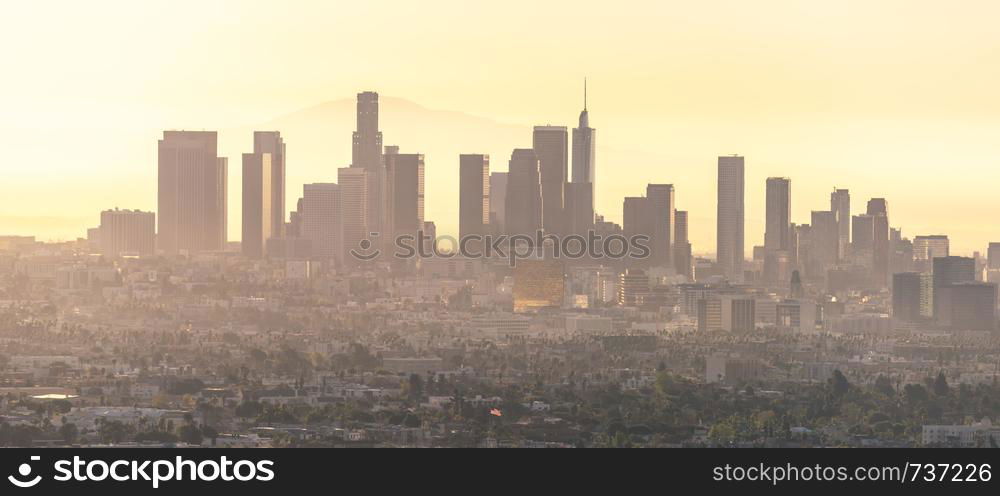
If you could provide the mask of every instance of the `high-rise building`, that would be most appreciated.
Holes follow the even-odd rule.
[[[828,269],[836,264],[838,259],[839,235],[839,229],[837,221],[836,212],[828,211],[813,211],[811,216],[812,254],[814,260],[818,265],[817,267],[824,275]]]
[[[592,185],[588,183],[571,182],[565,184],[565,207],[564,211],[567,231],[566,234],[571,234],[585,236],[594,226],[594,210],[592,189]]]
[[[791,249],[791,193],[790,178],[771,177],[766,180],[766,211],[765,234],[765,249],[769,252]]]
[[[831,194],[831,205],[830,210],[836,213],[838,226],[839,240],[838,259],[842,259],[846,257],[847,253],[847,249],[850,244],[851,222],[851,213],[850,192],[846,189],[835,189]]]
[[[285,236],[286,198],[286,161],[287,157],[286,146],[279,132],[275,131],[254,131],[254,154],[261,154],[266,153],[271,155],[271,208],[269,214],[271,225],[271,236],[280,238]]]
[[[276,201],[271,181],[273,180],[273,156],[269,153],[255,153],[243,153],[242,160],[242,237],[241,246],[243,255],[249,258],[262,258],[267,240],[275,236],[272,211]]]
[[[953,256],[933,258],[934,315],[935,319],[940,319],[941,313],[940,296],[944,288],[957,284],[969,282],[975,282],[975,261],[973,258]]]
[[[505,233],[505,216],[508,176],[508,172],[493,172],[490,174],[489,185],[490,198],[489,205],[489,213],[490,217],[489,221],[492,233],[497,234]]]
[[[489,155],[463,154],[460,157],[459,206],[459,227],[460,237],[465,237],[471,235],[486,235],[490,219],[490,184]]]
[[[653,239],[653,232],[655,229],[655,220],[649,198],[645,197],[625,197],[623,201],[623,224],[622,222],[623,233],[626,238],[632,239],[638,236],[645,236],[647,240],[644,243],[650,246]],[[651,261],[649,258],[641,260],[630,258],[629,259],[630,263],[642,266],[648,266]],[[654,255],[651,248],[650,256]]]
[[[894,274],[892,289],[893,315],[896,319],[907,322],[917,322],[933,318],[933,277],[930,273],[908,272]]]
[[[994,270],[1000,270],[1000,242],[991,242],[988,247],[987,257],[988,261],[987,269]]]
[[[387,240],[391,235],[386,226],[388,211],[386,204],[389,200],[387,196],[387,178],[382,154],[383,138],[379,128],[379,94],[370,91],[357,94],[356,119],[356,129],[352,137],[352,160],[351,167],[366,169],[368,184],[367,191],[366,226],[372,232],[377,232]],[[391,151],[387,146],[387,153]]]
[[[563,211],[564,207],[564,185],[567,181],[567,172],[569,159],[568,152],[568,135],[566,126],[535,126],[533,132],[533,149],[539,161],[539,167],[542,201],[542,221],[544,230],[549,233],[562,233],[564,229]]]
[[[867,210],[867,215],[873,217],[873,254],[872,258],[873,264],[873,279],[876,287],[884,287],[888,283],[890,251],[889,234],[890,228],[889,224],[887,203],[885,199],[879,198],[874,198],[868,201]]]
[[[586,80],[584,86],[584,107],[579,117],[578,127],[573,129],[572,136],[572,166],[571,183],[586,183],[590,185],[591,197],[589,201],[591,205],[595,204],[596,188],[596,130],[589,126],[589,115],[587,107],[586,90]]]
[[[668,267],[673,267],[673,257],[675,214],[675,193],[674,186],[670,184],[648,184],[647,189],[647,204],[650,209],[649,214],[652,222],[651,241],[650,245],[651,251],[650,257],[653,265]]]
[[[679,275],[683,275],[689,279],[693,279],[692,248],[689,239],[689,217],[687,211],[675,211],[675,233],[674,238],[675,242],[674,257],[676,271]]]
[[[301,237],[311,242],[312,258],[327,261],[333,261],[334,265],[339,265],[343,262],[342,257],[343,249],[341,203],[341,193],[339,185],[330,183],[316,183],[303,185],[303,193],[301,217]]]
[[[649,278],[645,272],[641,269],[629,268],[620,274],[618,288],[618,305],[624,307],[641,307],[650,295],[650,285]]]
[[[116,258],[122,256],[151,256],[155,254],[155,213],[136,210],[115,210],[102,211],[98,237],[102,255],[111,258]]]
[[[368,180],[368,170],[364,168],[351,167],[338,169],[338,181],[340,201],[339,214],[340,215],[342,252],[337,257],[347,265],[355,265],[361,261],[350,256],[350,249],[361,250],[362,240],[377,241],[371,239],[367,221],[366,209],[368,205],[368,188],[370,184]]]
[[[390,185],[386,188],[388,212],[386,226],[391,226],[394,238],[403,235],[415,236],[423,228],[424,218],[424,154],[411,154],[387,153],[385,157],[386,161],[386,178]]]
[[[744,234],[744,156],[730,156],[718,157],[718,201],[717,224],[717,260],[720,268],[725,276],[732,281],[742,281],[743,277],[744,251],[745,247]]]
[[[526,235],[534,237],[536,231],[542,228],[542,200],[541,185],[539,175],[539,161],[533,149],[514,149],[508,167],[508,177],[505,204],[505,231],[511,235]]]
[[[912,244],[912,259],[918,271],[925,272],[929,272],[933,269],[932,264],[935,258],[948,257],[950,254],[950,245],[949,238],[944,235],[921,235],[914,238]]]
[[[167,255],[174,255],[182,252],[221,251],[226,245],[228,176],[227,160],[217,155],[217,133],[204,131],[165,131],[158,143],[158,245]]]

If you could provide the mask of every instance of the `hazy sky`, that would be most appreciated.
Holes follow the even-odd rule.
[[[641,194],[647,182],[673,182],[678,189],[678,208],[690,210],[696,252],[715,250],[715,157],[736,152],[747,156],[747,245],[762,243],[765,177],[777,175],[793,179],[793,221],[809,222],[809,210],[826,210],[833,186],[851,188],[855,212],[873,195],[889,199],[891,223],[907,235],[949,233],[955,252],[971,253],[1000,238],[997,218],[1000,207],[1000,40],[997,2],[853,1],[529,1],[481,2],[459,1],[91,1],[8,2],[0,19],[3,72],[0,84],[0,146],[4,151],[0,191],[0,233],[36,233],[44,237],[74,238],[97,223],[100,208],[155,208],[155,141],[161,128],[220,129],[252,125],[295,110],[371,89],[437,109],[458,110],[512,124],[574,124],[581,105],[580,80],[589,77],[591,122],[598,130],[598,210],[620,221],[622,196]],[[454,231],[458,218],[437,218],[456,197],[429,197],[427,215],[444,231]],[[602,162],[602,146],[635,151],[652,158],[642,163]],[[426,164],[457,175],[457,157]],[[505,169],[507,151],[495,150],[494,169]],[[238,212],[230,212],[230,238],[238,239]],[[291,183],[288,197],[293,202],[302,186]],[[337,137],[347,157],[350,136]],[[239,158],[230,154],[231,171]]]

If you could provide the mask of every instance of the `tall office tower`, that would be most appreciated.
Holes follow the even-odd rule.
[[[382,134],[379,130],[379,98],[378,93],[369,91],[357,94],[356,119],[356,130],[353,134],[352,161],[351,167],[376,168],[381,165],[382,139]]]
[[[225,247],[226,241],[227,217],[228,169],[226,159],[217,155],[217,133],[201,131],[165,131],[158,143],[158,242],[160,249],[171,256],[182,252],[219,251]]]
[[[995,270],[1000,269],[1000,242],[991,242],[988,247],[987,257],[988,261],[987,266],[989,270]]]
[[[643,305],[650,292],[650,283],[649,278],[645,272],[639,269],[629,268],[622,272],[619,277],[618,292],[618,305],[624,307],[639,307]]]
[[[915,322],[933,318],[933,277],[930,273],[907,272],[893,275],[892,295],[893,309],[893,316],[897,319],[907,322]]]
[[[568,158],[568,135],[566,126],[535,126],[533,132],[533,149],[539,161],[539,165],[542,200],[542,214],[543,227],[546,232],[560,234],[564,232],[564,185],[567,181]]]
[[[934,259],[944,257],[950,256],[950,245],[949,238],[944,235],[923,235],[921,236],[916,236],[913,241],[913,259],[919,271],[928,272],[933,269],[932,264]]]
[[[654,252],[653,247],[653,234],[656,224],[650,199],[646,197],[625,197],[623,201],[623,233],[625,237],[631,239],[636,236],[646,236],[648,240],[644,242],[650,248],[650,258],[641,260],[629,257],[629,263],[641,266],[647,266],[651,264]]]
[[[289,221],[286,226],[286,236],[289,238],[296,238],[301,236],[301,215],[303,211],[303,201],[300,197],[297,201],[296,210],[289,214]]]
[[[766,180],[766,205],[765,248],[768,252],[772,252],[791,249],[791,202],[790,179],[773,177]]]
[[[102,255],[111,258],[116,258],[122,256],[151,256],[155,254],[155,213],[136,210],[115,210],[102,211],[98,237]]]
[[[744,247],[744,156],[730,156],[718,157],[718,201],[717,224],[717,257],[718,263],[724,274],[730,281],[741,282],[743,278]]]
[[[365,251],[361,246],[363,240],[368,239],[376,243],[381,240],[370,238],[370,232],[367,222],[366,210],[368,203],[368,170],[362,168],[351,167],[338,169],[338,183],[340,195],[340,206],[338,211],[341,219],[341,227],[342,253],[338,253],[338,257],[345,265],[353,266],[362,261],[349,255],[351,250]]]
[[[274,218],[272,214],[275,204],[274,191],[272,187],[273,173],[273,156],[269,153],[255,153],[243,153],[242,160],[242,237],[241,247],[243,255],[249,258],[262,258],[267,240],[273,237],[281,237],[274,230]]]
[[[489,209],[491,233],[500,234],[505,232],[505,215],[508,174],[507,172],[494,172],[490,174],[489,185],[490,196]]]
[[[868,201],[867,214],[873,217],[873,271],[874,281],[877,287],[884,287],[888,282],[890,249],[889,240],[889,223],[886,200],[881,198],[874,198]]]
[[[565,184],[565,213],[567,225],[567,230],[565,234],[571,234],[583,236],[587,236],[587,233],[594,228],[594,210],[592,188],[591,183],[583,183],[571,182]]]
[[[278,238],[285,237],[286,189],[286,147],[279,131],[254,131],[254,154],[261,154],[266,153],[271,155],[271,208],[269,214],[271,226],[271,236]]]
[[[534,237],[536,231],[542,228],[542,200],[541,185],[539,175],[539,161],[533,149],[514,149],[508,167],[508,177],[505,204],[505,225],[506,233],[510,235],[522,234]]]
[[[812,228],[812,252],[814,259],[818,264],[818,268],[821,274],[826,274],[827,270],[836,264],[839,244],[839,229],[837,221],[836,212],[828,211],[813,211],[811,216]]]
[[[675,267],[678,274],[686,277],[693,280],[692,252],[691,245],[689,241],[689,217],[687,211],[675,211],[675,222],[674,239],[675,243],[674,254]]]
[[[310,241],[311,245],[312,258],[325,261],[332,261],[335,266],[339,266],[343,262],[342,258],[343,248],[341,204],[341,191],[339,185],[330,183],[317,183],[303,185],[301,237]]]
[[[651,261],[653,265],[665,267],[673,267],[673,240],[675,220],[675,195],[674,186],[670,184],[647,184],[647,200],[653,225],[651,233]]]
[[[589,126],[589,116],[586,97],[586,81],[584,87],[584,110],[580,113],[578,127],[573,129],[572,136],[572,168],[571,183],[589,183],[591,188],[591,203],[595,204],[596,188],[596,148],[595,144],[596,130]]]
[[[490,219],[490,185],[489,156],[480,154],[461,154],[460,159],[459,225],[460,238],[470,235],[486,235]]]
[[[869,257],[874,247],[874,217],[867,215],[858,215],[852,217],[852,250],[858,254],[868,254]]]
[[[847,249],[850,244],[851,220],[850,193],[847,189],[835,189],[831,194],[830,202],[831,204],[830,210],[836,212],[837,218],[839,237],[838,259],[844,259],[847,255]]]
[[[941,309],[938,301],[938,297],[943,288],[960,283],[971,282],[975,282],[975,261],[973,258],[953,256],[933,258],[934,313],[935,318],[939,318]]]
[[[381,232],[386,230],[385,222],[388,215],[386,189],[385,167],[383,163],[382,150],[383,137],[379,129],[379,101],[378,93],[369,91],[357,94],[356,121],[356,129],[352,137],[352,160],[351,167],[364,168],[368,173],[368,204],[366,210],[366,226],[372,232],[378,232],[386,238],[392,238]]]
[[[388,211],[386,225],[391,227],[394,238],[403,235],[416,236],[423,227],[424,219],[424,154],[404,154],[394,153],[386,155],[386,178],[392,182],[385,190],[389,195],[387,205],[391,207]]]

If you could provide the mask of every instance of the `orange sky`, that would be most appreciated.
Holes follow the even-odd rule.
[[[115,206],[148,209],[155,207],[155,140],[161,128],[224,129],[247,127],[295,110],[370,89],[436,109],[457,110],[511,124],[574,124],[580,105],[579,84],[585,74],[591,80],[591,120],[598,129],[598,210],[620,221],[622,196],[640,194],[647,182],[674,182],[678,191],[678,206],[690,210],[696,252],[714,249],[715,156],[739,152],[747,157],[748,247],[762,240],[764,177],[792,176],[794,221],[807,223],[810,210],[826,209],[833,186],[851,188],[856,211],[872,195],[889,198],[891,222],[907,235],[949,233],[956,252],[971,253],[1000,238],[995,217],[1000,210],[1000,98],[1000,38],[995,25],[1000,5],[995,2],[855,1],[620,1],[616,2],[320,1],[198,1],[145,2],[109,1],[16,2],[5,6],[0,30],[5,75],[0,80],[0,141],[5,157],[0,186],[0,233],[37,234],[44,238],[74,238],[96,223],[99,210]],[[446,233],[457,227],[452,198],[428,188],[427,215]],[[428,180],[445,185],[457,172],[457,157],[428,157]],[[504,169],[509,150],[490,148],[495,169]],[[601,158],[619,156],[646,157],[636,163],[609,163]],[[238,211],[231,208],[230,237],[238,240]],[[287,136],[291,167],[318,167],[294,162],[294,136]],[[349,136],[332,136],[349,156]],[[231,173],[230,192],[236,201],[239,179]],[[330,158],[330,168],[346,165],[340,155]],[[293,202],[301,185],[292,183],[288,197]],[[634,152],[630,155],[605,152],[604,148]],[[223,150],[235,164],[237,150]]]

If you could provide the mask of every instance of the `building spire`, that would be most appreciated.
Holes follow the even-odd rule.
[[[587,109],[587,79],[585,76],[584,81],[584,111],[588,110]]]

